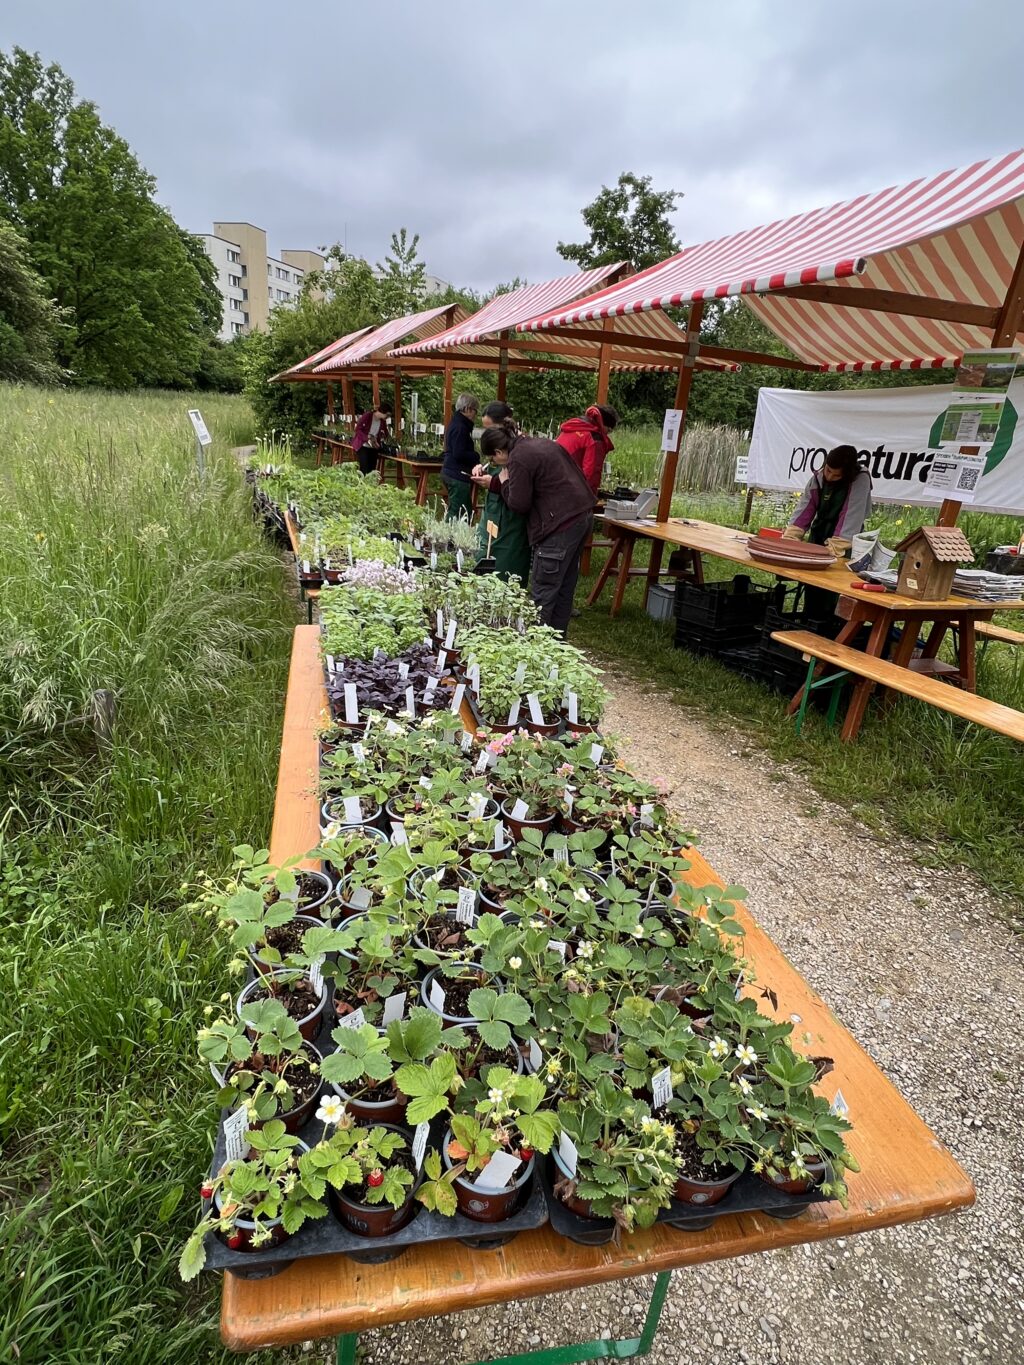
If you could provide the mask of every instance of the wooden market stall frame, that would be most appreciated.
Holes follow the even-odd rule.
[[[564,1240],[548,1226],[521,1234],[497,1251],[474,1251],[455,1242],[411,1247],[398,1259],[384,1264],[356,1264],[340,1254],[304,1260],[267,1279],[243,1279],[224,1273],[220,1334],[225,1344],[238,1352],[284,1346],[317,1337],[340,1336],[338,1360],[352,1365],[358,1333],[369,1328],[653,1273],[659,1275],[643,1334],[625,1342],[590,1343],[580,1348],[552,1348],[509,1359],[557,1362],[637,1355],[649,1349],[672,1269],[935,1217],[972,1204],[973,1184],[946,1149],[754,921],[742,904],[735,913],[745,930],[744,953],[777,993],[779,1017],[797,1016],[807,1031],[822,1036],[824,1049],[835,1058],[834,1079],[849,1105],[854,1126],[848,1141],[863,1170],[850,1179],[850,1204],[813,1203],[802,1216],[782,1222],[754,1213],[722,1216],[705,1230],[686,1234],[661,1226],[623,1237],[621,1245],[581,1246]],[[295,629],[270,847],[270,861],[278,862],[313,849],[319,843],[317,730],[326,702],[317,627],[299,626]],[[721,882],[696,850],[687,850],[689,882],[697,886]]]

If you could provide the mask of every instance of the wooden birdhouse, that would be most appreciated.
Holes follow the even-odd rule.
[[[925,526],[914,531],[896,546],[897,552],[904,552],[896,591],[910,597],[930,601],[945,599],[950,596],[957,565],[974,562],[973,552],[962,530],[956,527]]]

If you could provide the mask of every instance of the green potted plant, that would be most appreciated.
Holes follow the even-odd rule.
[[[218,1099],[222,1106],[234,1110],[244,1104],[252,1130],[280,1117],[289,1133],[298,1133],[313,1114],[322,1089],[321,1055],[314,1045],[303,1038],[296,1023],[278,1000],[268,999],[245,1006],[240,1018],[211,1018],[198,1032],[199,1056],[208,1064],[219,1087]]]
[[[417,1207],[413,1197],[419,1176],[407,1136],[398,1127],[383,1124],[359,1125],[351,1114],[341,1113],[333,1132],[300,1158],[299,1165],[304,1185],[322,1196],[326,1191],[336,1216],[349,1231],[368,1238],[382,1238],[400,1230],[416,1215]]]

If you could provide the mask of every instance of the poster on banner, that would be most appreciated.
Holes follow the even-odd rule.
[[[960,396],[949,405],[944,414],[938,442],[940,446],[965,444],[990,446],[994,441],[1000,425],[1005,396],[984,395],[977,397]]]
[[[944,450],[936,453],[929,470],[926,487],[934,491],[937,500],[950,499],[965,503],[973,503],[978,485],[984,471],[986,455]]]
[[[957,371],[955,383],[956,389],[978,392],[1006,394],[1021,358],[1020,352],[1015,347],[964,352]]]
[[[680,433],[683,416],[683,410],[675,409],[666,410],[663,425],[661,444],[661,451],[677,451]]]
[[[942,501],[942,492],[928,479],[935,459],[947,460],[955,452],[939,444],[951,400],[964,398],[949,383],[893,389],[804,391],[765,387],[760,390],[749,456],[748,482],[758,488],[799,492],[824,463],[828,450],[849,442],[857,448],[859,461],[872,478],[874,502],[932,506]],[[972,505],[974,509],[1024,515],[1024,377],[1014,377],[1007,390],[992,443],[963,438],[962,445],[985,445],[983,469],[977,476]]]

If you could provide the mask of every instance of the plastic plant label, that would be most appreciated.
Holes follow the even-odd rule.
[[[450,707],[451,712],[456,715],[460,713],[465,693],[465,684],[459,683],[456,687]]]
[[[602,745],[596,743],[591,745],[590,752],[591,761],[596,765],[600,764],[604,754],[604,749]]]
[[[508,715],[507,724],[511,726],[516,724],[519,718],[520,710],[520,702],[517,698],[510,707]]]
[[[323,954],[316,956],[311,962],[308,977],[311,987],[319,994],[323,987],[323,977],[322,970],[325,957]]]
[[[558,676],[559,670],[557,665],[553,665],[549,672],[549,680],[553,681],[557,680]]]
[[[373,660],[375,661],[379,659],[383,656],[384,651],[380,646],[374,647]]]
[[[502,1190],[507,1187],[512,1176],[519,1167],[520,1161],[518,1156],[507,1152],[496,1152],[491,1157],[487,1164],[476,1176],[474,1187],[483,1190]]]
[[[440,679],[432,675],[429,676],[425,685],[423,699],[425,704],[430,704]]]
[[[470,795],[469,802],[469,815],[471,819],[482,819],[485,815],[487,804],[487,797],[484,793],[476,792]]]
[[[459,923],[470,926],[474,923],[476,906],[476,893],[472,888],[463,887],[459,889],[455,914],[456,919]]]
[[[447,661],[447,652],[443,649],[438,652],[437,660],[438,674],[443,676]]]
[[[350,1029],[357,1029],[362,1027],[366,1022],[362,1008],[358,1008],[350,1013],[338,1017],[338,1023],[339,1027]]]
[[[468,675],[471,686],[475,694],[479,695],[480,687],[480,669],[479,664],[474,663],[468,670]]]
[[[436,625],[436,634],[439,638],[443,636],[444,632],[444,620],[442,611],[439,607],[436,611],[435,623]]]
[[[830,1106],[830,1113],[842,1118],[848,1118],[849,1114],[849,1107],[841,1090],[837,1089],[835,1096]]]
[[[385,1027],[391,1022],[403,1019],[406,1005],[406,996],[404,992],[397,992],[391,996],[384,1002],[382,1018],[382,1023]]]
[[[463,570],[464,564],[464,558],[462,550],[460,548],[456,553],[456,560],[457,570],[460,574]]]
[[[531,1067],[534,1072],[538,1072],[541,1068],[543,1064],[543,1055],[539,1044],[536,1038],[529,1039],[528,1051],[529,1061]]]
[[[415,697],[414,688],[411,686],[406,689],[406,711],[411,718],[415,720],[416,714]]]
[[[482,773],[486,771],[490,765],[489,760],[491,756],[486,750],[482,750],[474,766],[475,771]]]
[[[391,831],[391,844],[396,847],[405,845],[407,841],[406,831],[402,822],[392,822]]]
[[[552,850],[553,860],[556,864],[563,864],[568,865],[569,861],[569,852],[567,844],[563,842],[556,845]]]
[[[437,570],[438,562],[438,558],[436,550],[432,550],[429,559],[430,568],[433,572]]]
[[[432,789],[432,779],[424,774],[419,780],[419,785],[423,788],[428,791]]]
[[[575,791],[572,787],[568,786],[564,790],[564,801],[569,815],[572,815],[575,796]]]
[[[513,680],[516,685],[520,686],[524,683],[526,674],[526,662],[522,661],[517,667]]]
[[[471,732],[467,730],[463,730],[460,745],[462,752],[468,752],[472,744],[473,736]],[[456,709],[453,705],[453,711]]]
[[[541,725],[545,723],[543,711],[537,693],[530,693],[527,697],[527,701],[529,709],[531,720],[534,724]]]
[[[329,674],[333,674],[336,670],[336,665],[335,656],[332,654],[327,654],[326,659],[327,668]]]
[[[355,758],[360,762],[365,762],[366,758],[366,753],[364,745],[360,742],[352,744],[352,751]]]
[[[398,675],[400,680],[405,680],[408,678],[409,670],[409,664],[405,660],[398,663]]]
[[[356,685],[352,683],[345,683],[344,688],[345,718],[347,723],[354,724],[358,722],[358,702]]]
[[[324,567],[329,571],[332,567],[332,561],[330,556],[327,556],[324,560]],[[351,564],[351,550],[349,553],[350,562]]]
[[[504,845],[505,841],[505,829],[504,822],[498,820],[495,825],[495,834],[493,847],[496,851],[501,849]]]
[[[558,1155],[567,1172],[571,1177],[576,1175],[578,1162],[578,1151],[573,1141],[566,1132],[562,1131],[559,1137]]]
[[[574,691],[570,690],[566,694],[566,707],[569,723],[573,725],[577,724],[579,719],[578,708],[578,696]]]
[[[243,1106],[230,1114],[225,1120],[223,1125],[226,1161],[233,1161],[244,1160],[248,1154],[249,1146],[244,1137],[248,1127],[248,1116],[246,1108]]]
[[[417,1125],[413,1139],[412,1154],[417,1173],[421,1168],[424,1160],[430,1125],[428,1120]]]
[[[403,733],[402,727],[396,723],[393,719],[388,719],[385,725],[385,733],[393,735],[399,735]]]
[[[371,893],[367,887],[353,887],[348,894],[348,903],[359,909],[365,909],[369,907],[372,901]]]
[[[566,942],[552,939],[548,941],[547,948],[557,952],[564,963],[566,955],[567,947]]]
[[[512,818],[518,821],[522,821],[528,816],[529,808],[526,801],[521,798],[514,803],[510,814]]]
[[[640,825],[647,827],[652,827],[654,822],[653,817],[654,807],[653,803],[642,803],[640,809]]]
[[[348,796],[343,798],[343,805],[345,821],[348,824],[361,824],[363,819],[363,814],[360,797],[356,796]]]
[[[444,638],[444,647],[447,651],[451,651],[454,645],[457,626],[456,618],[452,617],[448,623]]]
[[[446,1001],[446,993],[439,981],[435,978],[431,983],[428,999],[431,1007],[438,1013],[443,1014]]]
[[[311,567],[309,559],[303,559],[302,564],[303,572],[307,575],[311,573]]]
[[[663,1108],[669,1101],[672,1095],[671,1066],[666,1066],[652,1076],[652,1090],[653,1102],[652,1106],[655,1110]]]

